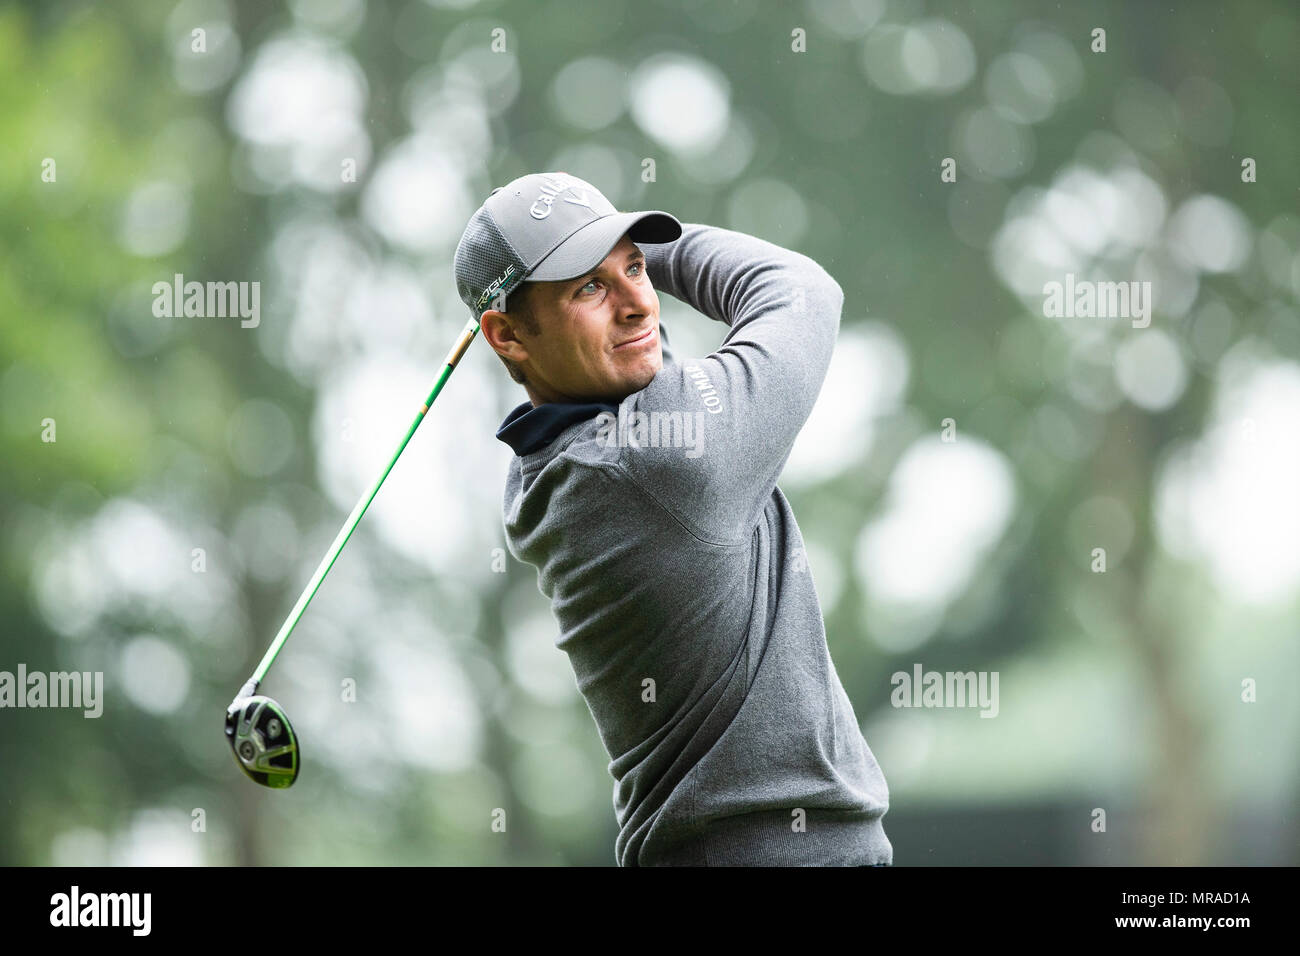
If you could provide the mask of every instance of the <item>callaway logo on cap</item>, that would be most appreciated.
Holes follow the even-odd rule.
[[[662,211],[620,212],[591,184],[562,172],[528,174],[494,190],[468,222],[454,255],[454,270],[458,293],[477,321],[488,308],[503,310],[509,295],[522,281],[557,281],[580,277],[601,263],[626,232],[634,242],[671,242],[681,235],[681,224],[675,217]]]

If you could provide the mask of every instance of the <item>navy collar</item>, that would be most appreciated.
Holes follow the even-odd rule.
[[[528,455],[547,446],[562,432],[572,424],[590,419],[603,410],[617,416],[617,405],[604,402],[578,403],[546,403],[536,406],[529,402],[524,402],[512,410],[496,432],[496,437],[507,444],[520,456]]]

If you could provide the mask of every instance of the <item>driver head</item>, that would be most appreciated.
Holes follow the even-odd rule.
[[[286,715],[278,703],[269,697],[257,695],[237,698],[228,708],[225,721],[225,733],[237,763],[251,779],[260,784],[277,789],[290,787],[296,779],[299,769],[298,746],[296,736]]]

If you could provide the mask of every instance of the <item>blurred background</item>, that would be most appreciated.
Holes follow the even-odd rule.
[[[462,0],[200,0],[87,3],[30,1],[0,7],[0,670],[104,672],[103,716],[72,709],[0,709],[0,864],[244,864],[614,865],[613,778],[533,572],[505,551],[500,502],[510,451],[493,432],[524,395],[483,341],[473,344],[304,616],[263,688],[285,705],[303,742],[304,770],[291,791],[269,792],[243,778],[220,732],[225,708],[265,650],[354,504],[389,460],[468,316],[452,281],[451,256],[465,222],[492,188],[528,172],[561,169],[596,183],[620,209],[653,209],[758,235],[821,261],[847,292],[841,339],[823,394],[780,480],[802,525],[834,661],[892,793],[885,825],[898,864],[1295,864],[1300,862],[1300,229],[1295,178],[1300,17],[1293,4],[947,3],[900,0],[501,2]],[[999,712],[891,707],[891,675],[915,668],[999,674]],[[1152,320],[1045,317],[1044,283],[1078,280],[1152,282]],[[259,320],[155,315],[152,286],[184,280],[259,283]],[[662,313],[677,355],[707,355],[726,330],[665,295]]]

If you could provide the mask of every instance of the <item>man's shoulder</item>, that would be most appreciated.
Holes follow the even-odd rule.
[[[514,455],[508,464],[506,482],[508,508],[512,497],[529,494],[540,482],[553,494],[558,484],[564,486],[570,494],[577,487],[594,480],[607,480],[610,475],[622,476],[618,461],[617,448],[609,447],[600,437],[602,422],[615,416],[602,412],[589,419],[571,424],[542,449],[524,456]]]

